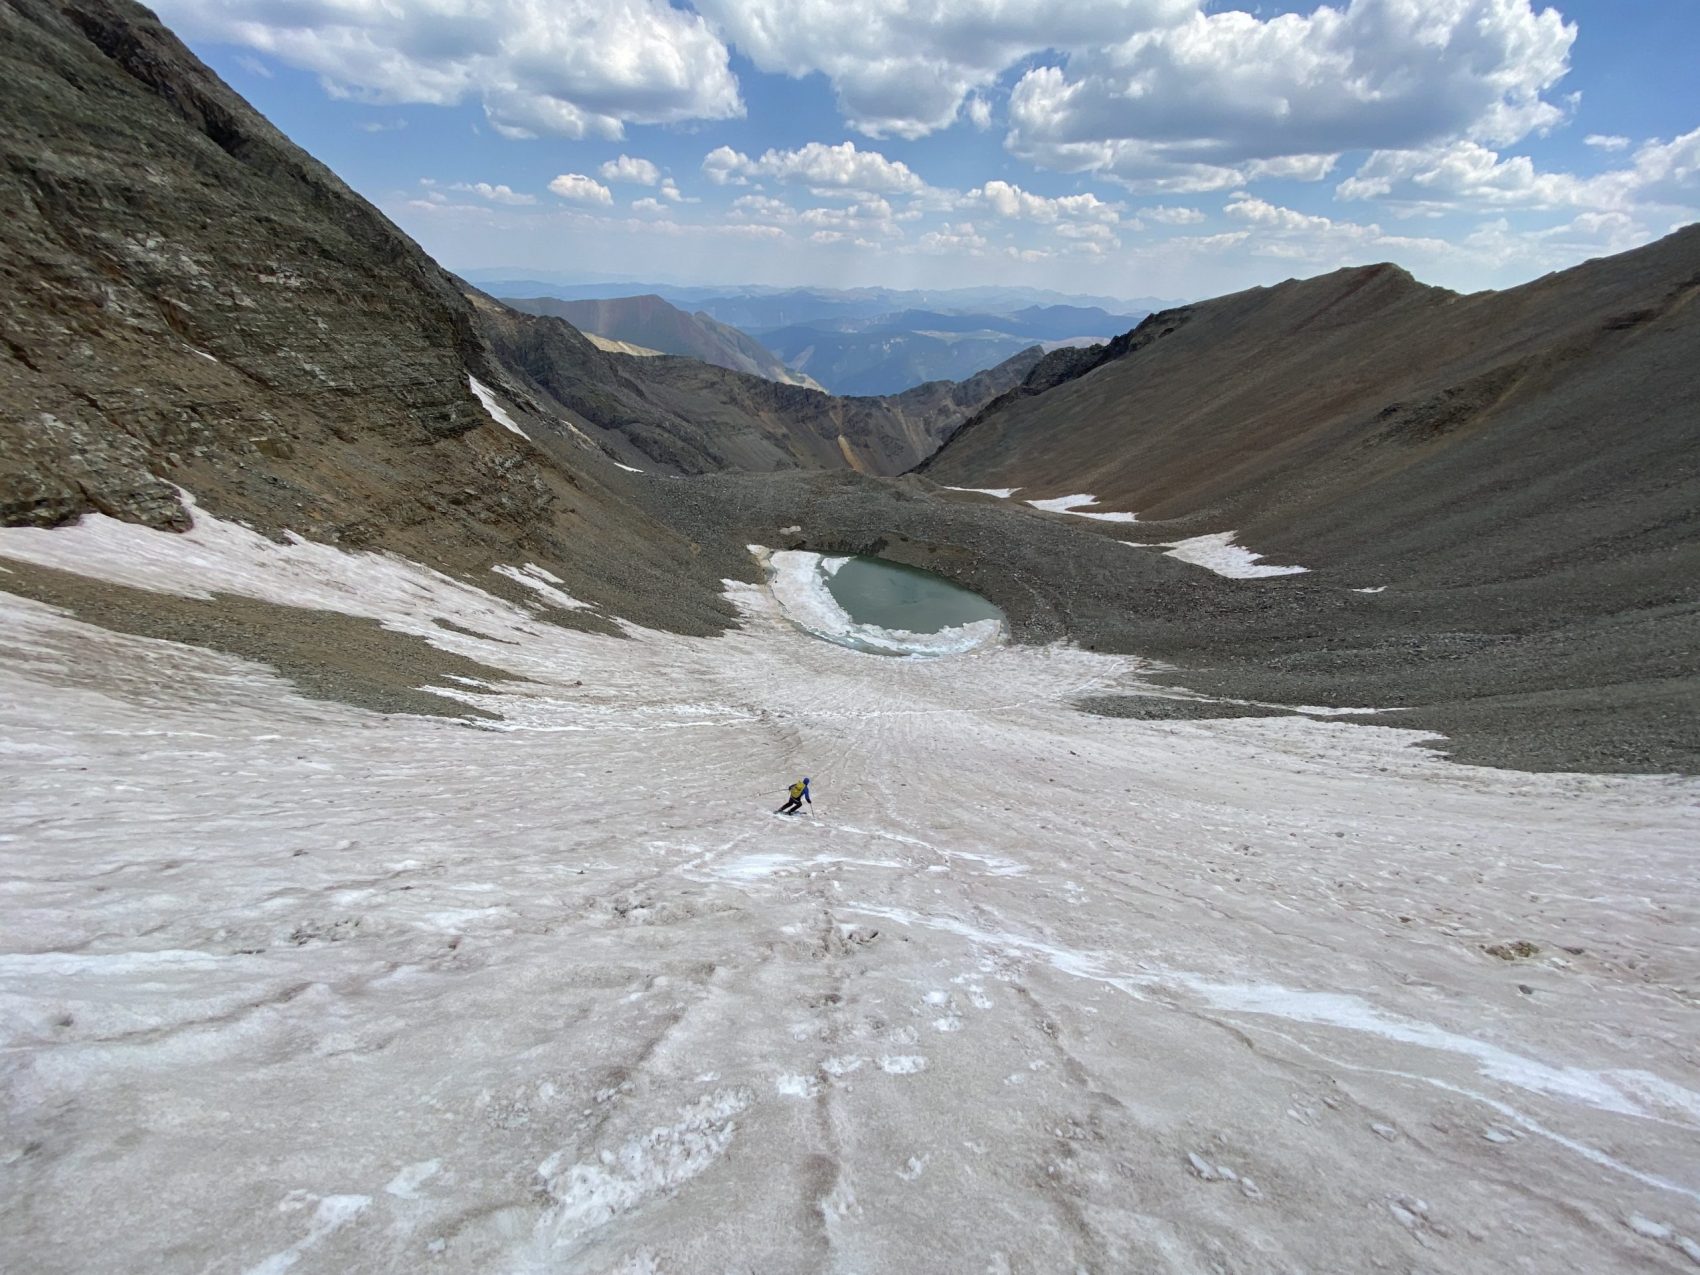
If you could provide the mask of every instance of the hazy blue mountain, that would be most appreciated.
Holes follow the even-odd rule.
[[[689,314],[653,294],[609,299],[567,300],[549,297],[504,297],[504,303],[527,313],[561,318],[584,332],[668,354],[695,358],[722,368],[749,373],[784,383],[813,385],[809,378],[795,373],[776,355],[744,332],[701,313]]]

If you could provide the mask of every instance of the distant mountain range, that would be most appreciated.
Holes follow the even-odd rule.
[[[505,303],[526,313],[563,319],[583,332],[618,346],[639,347],[620,352],[673,354],[693,358],[720,367],[759,376],[782,383],[821,389],[810,377],[792,371],[780,358],[746,334],[703,313],[689,314],[658,296],[652,295],[574,301],[544,296],[526,298],[504,297]]]
[[[1055,296],[1024,289],[976,288],[948,292],[832,291],[805,289],[694,297],[701,308],[689,314],[659,295],[570,299],[548,294],[520,295],[525,290],[559,286],[532,279],[482,284],[524,312],[562,318],[596,338],[689,357],[772,380],[856,396],[896,394],[934,380],[961,380],[1000,364],[1033,345],[1088,345],[1105,342],[1138,325],[1147,310],[1111,312],[1096,304],[1034,303],[1032,297]],[[979,309],[936,308],[978,302]],[[589,284],[584,290],[605,291],[608,285]]]
[[[911,309],[1009,314],[1028,307],[1075,306],[1124,313],[1148,312],[1184,304],[1183,300],[1148,296],[1128,298],[1089,294],[1069,294],[1046,289],[993,285],[951,289],[776,287],[757,285],[678,285],[652,281],[611,279],[586,272],[553,272],[523,267],[460,270],[459,276],[491,295],[546,296],[569,301],[653,294],[690,311],[700,310],[742,329],[783,326],[848,315],[871,317]]]
[[[1036,342],[1047,346],[1103,344],[1138,325],[1145,314],[1111,314],[1098,307],[1031,306],[1006,314],[910,309],[869,318],[842,316],[752,333],[796,371],[805,372],[834,393],[854,395],[888,395],[930,379],[960,379],[1003,361]]]

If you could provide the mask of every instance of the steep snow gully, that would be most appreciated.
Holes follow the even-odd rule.
[[[500,716],[490,722],[383,716],[304,698],[265,668],[192,647],[116,634],[0,593],[4,926],[0,933],[5,1129],[0,1155],[0,1268],[21,1271],[1566,1271],[1691,1270],[1700,1258],[1700,1012],[1696,1006],[1695,783],[1676,779],[1521,774],[1454,765],[1413,744],[1413,732],[1297,717],[1155,722],[1088,717],[1072,700],[1141,686],[1140,662],[1067,648],[988,645],[944,659],[888,659],[813,640],[786,621],[768,588],[728,585],[746,625],[721,639],[589,636],[399,559],[272,542],[202,514],[178,537],[91,517],[75,529],[0,531],[0,554],[161,591],[220,590],[371,616],[521,679],[448,691]],[[786,782],[814,778],[812,816],[775,817]],[[573,602],[520,562],[540,609]]]

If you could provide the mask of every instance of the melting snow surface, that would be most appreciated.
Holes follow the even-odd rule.
[[[499,564],[492,568],[494,572],[515,581],[534,592],[546,602],[565,610],[585,609],[590,605],[571,596],[558,587],[564,583],[558,576],[535,564],[529,563],[519,568]]]
[[[528,438],[524,431],[498,402],[490,389],[477,379],[469,376],[469,386],[490,416],[498,423],[510,431],[522,437]]]
[[[1027,500],[1028,504],[1041,510],[1071,514],[1075,516],[1098,519],[1104,521],[1132,523],[1138,521],[1135,513],[1121,512],[1103,512],[1089,511],[1083,507],[1098,503],[1095,496],[1083,493],[1039,500]]]
[[[988,488],[978,488],[946,486],[945,490],[959,491],[986,495],[1001,498],[1008,498],[1021,488],[1016,487],[992,489]]]
[[[0,556],[195,597],[219,591],[365,615],[516,677],[452,690],[500,722],[389,717],[302,697],[269,668],[198,647],[120,634],[0,590],[0,1154],[8,1208],[0,1267],[75,1270],[642,1272],[701,1270],[927,1269],[1370,1270],[1415,1254],[1437,1271],[1634,1271],[1684,1262],[1700,1193],[1700,1012],[1692,996],[1700,785],[1689,779],[1513,773],[1454,765],[1415,744],[1433,735],[1287,717],[1145,722],[1079,714],[1080,696],[1151,687],[1142,661],[1069,648],[991,644],[965,660],[873,659],[796,631],[788,607],[824,579],[819,564],[776,560],[772,586],[727,585],[743,625],[715,639],[629,630],[620,640],[539,623],[531,608],[391,556],[272,541],[199,512],[182,536],[92,516],[67,529],[0,529]],[[811,775],[814,818],[776,818],[787,783]],[[561,582],[529,563],[505,571],[528,588]],[[1482,948],[1520,938],[1534,954],[1505,962]],[[1150,1207],[1125,1208],[1129,1164]],[[1068,1225],[1034,1225],[1035,1208],[1066,1210]]]

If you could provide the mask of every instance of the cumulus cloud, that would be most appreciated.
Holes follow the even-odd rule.
[[[636,212],[658,214],[666,211],[666,206],[653,197],[642,197],[632,202],[631,207]]]
[[[972,91],[993,85],[1000,73],[1028,56],[1049,49],[1089,49],[1142,30],[1178,23],[1197,8],[1197,0],[1078,0],[1051,6],[995,0],[932,0],[924,6],[905,0],[715,0],[698,0],[696,6],[762,70],[800,77],[820,71],[831,80],[841,112],[852,128],[870,136],[919,137],[955,123]]]
[[[1137,214],[1141,219],[1161,224],[1174,225],[1188,225],[1202,223],[1206,218],[1202,211],[1190,207],[1161,205],[1139,209]]]
[[[1591,147],[1608,151],[1616,151],[1628,148],[1631,144],[1631,138],[1622,135],[1589,134],[1584,139],[1584,143]]]
[[[744,110],[726,46],[702,17],[659,0],[624,0],[617,4],[571,0],[156,0],[154,8],[184,36],[260,50],[276,61],[316,73],[333,95],[373,102],[449,105],[470,99],[480,101],[493,127],[506,136],[621,137],[625,123],[659,124],[741,116]]]
[[[1445,241],[1387,234],[1378,225],[1356,223],[1293,210],[1245,193],[1238,193],[1225,205],[1224,214],[1230,219],[1252,227],[1249,250],[1257,255],[1299,260],[1320,265],[1359,262],[1420,252],[1432,255],[1448,253],[1452,249]]]
[[[609,205],[613,203],[611,189],[583,174],[561,174],[549,182],[549,190],[564,199],[576,202]]]
[[[895,238],[903,235],[891,205],[879,196],[867,196],[845,207],[813,207],[799,211],[783,200],[765,195],[751,194],[740,196],[732,201],[729,215],[735,221],[758,221],[773,224],[820,228],[809,237],[816,242],[845,242],[856,240],[872,243],[876,238]]]
[[[1507,156],[1469,140],[1426,149],[1373,152],[1354,175],[1338,185],[1337,194],[1348,201],[1373,199],[1394,205],[1442,211],[1487,208],[1542,210],[1573,208],[1600,211],[1630,211],[1644,204],[1679,210],[1700,204],[1700,128],[1667,141],[1649,141],[1636,150],[1628,166],[1587,177],[1538,170],[1528,156]]]
[[[663,178],[658,192],[662,198],[672,202],[699,202],[693,198],[688,201],[672,178]]]
[[[504,184],[493,185],[485,182],[469,183],[453,183],[448,189],[468,193],[475,194],[492,203],[518,206],[535,204],[538,200],[532,195],[513,191],[510,187]]]
[[[1117,206],[1106,203],[1091,193],[1058,197],[1046,197],[1027,192],[1018,186],[995,179],[968,193],[965,201],[984,205],[1001,218],[1053,223],[1065,218],[1114,223],[1120,219]]]
[[[617,159],[605,162],[599,169],[599,174],[604,181],[653,186],[661,180],[660,170],[649,160],[621,154]]]
[[[806,185],[813,189],[873,193],[918,193],[926,190],[926,183],[903,163],[890,160],[878,152],[860,150],[850,141],[832,147],[815,141],[795,150],[783,151],[771,149],[755,160],[724,145],[707,154],[702,165],[705,175],[716,184],[747,185],[753,176]]]
[[[949,253],[962,252],[977,254],[985,249],[988,242],[971,222],[943,223],[936,229],[923,234],[915,241],[917,249],[929,253]]]
[[[1346,8],[1319,7],[1310,15],[1284,14],[1263,20],[1238,10],[1196,14],[1178,26],[1147,32],[1025,72],[1010,94],[1008,150],[1031,163],[1064,171],[1100,171],[1145,189],[1192,191],[1232,188],[1259,176],[1322,177],[1342,150],[1408,149],[1461,137],[1505,143],[1561,121],[1565,109],[1544,98],[1566,72],[1575,30],[1554,9],[1533,12],[1529,0],[1353,0]]]

